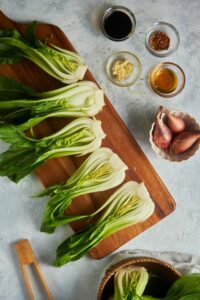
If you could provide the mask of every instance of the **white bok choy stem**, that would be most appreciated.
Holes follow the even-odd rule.
[[[139,184],[139,183],[132,181],[126,183],[115,192],[95,214],[105,209],[103,214],[95,224],[90,224],[86,230],[74,234],[60,245],[57,250],[57,257],[54,263],[54,265],[58,267],[75,260],[79,259],[102,240],[116,232],[127,227],[145,220],[152,215],[155,206],[143,182]]]
[[[100,148],[90,155],[84,162],[67,181],[65,184],[61,184],[50,187],[44,190],[39,196],[50,195],[50,200],[45,210],[42,223],[41,230],[50,233],[54,231],[56,227],[70,222],[76,220],[88,219],[91,216],[69,216],[64,213],[75,197],[89,193],[104,191],[112,188],[122,183],[125,177],[125,172],[128,168],[122,161],[117,154],[113,153],[109,148]]]
[[[140,299],[142,300],[144,298],[140,298],[143,294],[146,287],[149,279],[149,275],[147,271],[144,267],[140,267],[130,266],[131,267],[127,267],[117,270],[117,271],[114,276],[114,295],[113,300],[132,299]]]
[[[26,136],[17,127],[10,125],[0,125],[0,139],[11,144],[8,150],[0,155],[0,176],[7,176],[13,181],[17,182],[47,160],[51,158],[72,155],[84,155],[92,152],[99,148],[105,135],[101,127],[101,122],[97,120],[88,118],[78,118],[73,121],[57,132],[49,136],[39,139],[30,138]]]

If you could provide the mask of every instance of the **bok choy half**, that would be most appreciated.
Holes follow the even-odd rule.
[[[147,285],[149,279],[149,275],[147,271],[144,267],[128,267],[120,269],[115,273],[114,278],[114,295],[113,300],[131,300],[133,299],[138,300],[142,300],[141,296],[142,296],[145,289]]]
[[[33,62],[51,76],[64,83],[68,84],[76,82],[83,79],[85,73],[87,69],[82,58],[78,54],[71,51],[66,50],[51,44],[51,48],[47,46],[46,43],[42,43],[36,36],[36,22],[34,22],[29,25],[26,33],[26,37],[22,37],[18,31],[14,29],[0,29],[0,64],[12,64],[19,63],[21,59],[25,58]]]
[[[41,231],[52,233],[56,227],[73,221],[86,219],[93,216],[92,215],[86,216],[69,216],[65,214],[65,211],[69,206],[75,197],[89,193],[104,191],[112,188],[122,183],[125,177],[125,172],[128,168],[122,161],[117,154],[113,153],[109,148],[100,148],[90,155],[83,163],[67,181],[64,185],[59,184],[46,189],[38,196],[50,195],[50,200],[45,209]]]
[[[95,224],[90,224],[86,230],[74,234],[62,243],[57,250],[57,257],[53,265],[59,267],[69,262],[80,259],[84,255],[101,241],[107,237],[120,230],[132,225],[146,220],[154,211],[154,204],[148,192],[143,183],[138,184],[137,182],[129,181],[117,190],[96,212],[96,214],[103,210],[104,210],[103,214]]]
[[[17,182],[38,167],[47,160],[51,158],[72,155],[82,155],[93,152],[101,146],[101,142],[105,135],[101,127],[101,123],[100,121],[87,118],[78,118],[73,121],[57,132],[49,136],[39,139],[30,138],[26,136],[16,127],[12,125],[0,125],[0,139],[11,144],[8,150],[1,154],[0,155],[0,176],[7,176],[15,182]]]
[[[14,80],[4,77],[0,77],[0,120],[4,121],[9,121],[13,123],[21,124],[23,119],[24,124],[18,128],[23,131],[39,123],[45,119],[51,117],[84,117],[96,115],[104,107],[104,100],[103,91],[99,89],[95,83],[90,81],[84,81],[73,84],[54,90],[41,93],[37,93],[32,89]]]

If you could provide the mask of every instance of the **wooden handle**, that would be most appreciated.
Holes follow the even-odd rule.
[[[15,245],[17,252],[18,257],[20,266],[29,296],[30,300],[35,300],[33,293],[27,273],[26,266],[32,264],[33,264],[36,270],[44,289],[46,293],[47,299],[52,300],[53,300],[50,290],[45,279],[43,275],[39,264],[36,258],[28,240],[26,239],[27,240],[22,240],[18,241]]]
[[[31,288],[30,282],[27,274],[26,267],[21,265],[21,269],[23,276],[26,287],[28,292],[29,298],[31,300],[35,300],[35,298],[33,294],[33,292]]]

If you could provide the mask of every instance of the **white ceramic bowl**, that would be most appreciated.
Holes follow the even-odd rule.
[[[151,147],[156,154],[158,156],[167,160],[174,162],[180,162],[188,159],[194,155],[196,153],[200,146],[200,139],[197,140],[195,144],[186,151],[180,154],[176,155],[175,155],[168,150],[170,149],[162,149],[160,148],[154,143],[153,138],[153,134],[155,123],[156,122],[154,122],[151,127],[149,135],[149,139],[151,146]],[[193,131],[200,130],[200,126],[194,118],[188,114],[183,112],[177,111],[170,111],[170,113],[176,116],[180,117],[185,121],[186,125],[186,130]],[[164,116],[164,120],[165,118],[167,116]]]

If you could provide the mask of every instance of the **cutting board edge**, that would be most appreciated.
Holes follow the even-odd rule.
[[[119,249],[120,252],[120,248],[123,247],[129,242],[133,240],[138,236],[142,234],[146,231],[148,231],[148,229],[164,220],[166,218],[173,214],[176,208],[176,204],[174,201],[175,205],[172,208],[167,215],[163,216],[159,221],[152,222],[152,223],[148,228],[144,228],[144,229],[140,231],[141,232],[125,242],[124,244],[119,247],[117,247],[114,249],[110,251],[106,252],[107,253],[101,256],[98,253],[98,251],[96,251],[96,248],[91,249],[89,253],[89,257],[91,257],[93,259],[100,260]],[[133,225],[129,226],[131,227],[135,226]],[[122,233],[124,229],[122,229],[121,231]],[[93,253],[94,251],[94,255]]]

